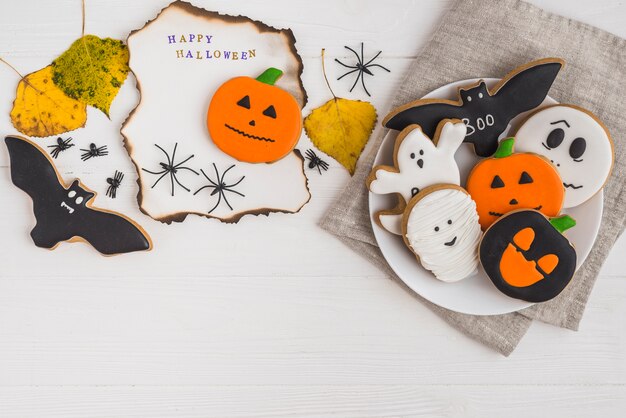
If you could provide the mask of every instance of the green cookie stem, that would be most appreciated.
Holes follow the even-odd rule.
[[[551,225],[561,233],[571,228],[576,225],[576,221],[572,217],[568,215],[563,215],[563,216],[552,218],[549,221]]]
[[[273,67],[270,67],[257,77],[256,80],[266,84],[273,85],[274,85],[277,80],[283,75],[283,71]]]
[[[510,137],[501,140],[496,151],[493,156],[495,158],[502,158],[507,157],[512,155],[514,148],[514,137]]]

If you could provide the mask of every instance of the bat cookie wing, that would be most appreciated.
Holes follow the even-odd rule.
[[[89,207],[86,210],[80,213],[81,216],[73,227],[73,236],[81,238],[93,246],[96,250],[105,255],[113,255],[115,254],[149,250],[152,245],[150,240],[142,228],[131,220],[120,214]]]
[[[534,61],[518,68],[505,76],[502,80],[493,90],[492,95],[497,97],[499,103],[506,103],[506,109],[511,117],[511,119],[519,114],[533,109],[540,105],[546,97],[559,72],[564,65],[564,60],[557,58],[546,58],[540,60]]]
[[[461,119],[464,117],[461,105],[454,101],[439,99],[422,99],[407,104],[391,112],[383,121],[383,125],[387,128],[397,130],[402,130],[412,124],[418,124],[426,135],[432,138],[440,121],[447,118],[454,119]]]
[[[43,198],[41,190],[61,187],[62,181],[50,159],[36,146],[26,139],[19,137],[7,136],[5,140],[9,153],[11,163],[10,166],[12,182],[19,188],[25,192],[35,201]]]

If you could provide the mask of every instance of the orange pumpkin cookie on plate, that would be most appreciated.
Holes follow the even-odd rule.
[[[509,212],[522,209],[534,209],[549,217],[557,216],[562,208],[564,197],[564,188],[558,171],[546,158],[532,153],[513,153],[514,145],[514,138],[506,138],[501,141],[495,154],[491,158],[485,159],[478,163],[469,174],[466,186],[467,190],[476,204],[481,226],[485,230],[500,217]]]
[[[269,68],[255,79],[245,76],[233,78],[220,86],[214,94],[207,112],[207,124],[210,136],[217,147],[225,153],[242,162],[255,163],[271,163],[279,160],[291,152],[300,138],[302,127],[301,109],[296,99],[286,91],[273,85],[284,72],[275,68]]]
[[[480,262],[490,279],[499,290],[510,297],[531,302],[542,302],[552,299],[562,292],[572,279],[576,269],[577,254],[574,248],[566,237],[562,235],[564,231],[576,225],[574,219],[567,215],[556,218],[549,219],[537,211],[531,210],[521,210],[512,212],[500,218],[488,228],[480,242],[479,249]]]

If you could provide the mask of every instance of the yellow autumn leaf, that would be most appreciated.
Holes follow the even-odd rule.
[[[18,83],[16,96],[10,116],[14,127],[23,134],[34,137],[43,137],[61,134],[84,126],[87,118],[86,105],[69,97],[52,82],[52,67],[49,66],[27,75]]]
[[[77,40],[62,54],[52,63],[54,71],[53,82],[69,96],[91,106],[98,108],[108,116],[111,104],[125,80],[129,70],[128,64],[129,58],[128,48],[122,41],[109,38],[103,39],[93,35],[85,35]]]
[[[357,161],[367,142],[374,128],[377,118],[376,110],[370,103],[366,102],[335,97],[311,112],[304,120],[304,127],[308,136],[316,147],[336,160],[346,168],[353,176]]]

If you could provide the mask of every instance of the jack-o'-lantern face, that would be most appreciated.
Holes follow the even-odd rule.
[[[270,68],[256,79],[248,77],[239,77],[231,79],[218,88],[211,101],[207,114],[207,125],[212,140],[220,150],[242,162],[257,163],[269,163],[279,160],[291,152],[299,139],[302,127],[301,110],[295,98],[285,91],[272,84],[282,75],[282,71]]]
[[[513,153],[514,138],[508,138],[501,141],[497,151],[493,157],[483,160],[474,167],[467,180],[467,190],[476,202],[481,226],[484,230],[500,217],[509,212],[522,209],[533,209],[539,211],[547,216],[554,217],[561,211],[564,195],[564,189],[558,171],[545,158],[529,153]]]
[[[561,233],[565,230],[575,225],[575,221],[567,215],[549,220],[540,213],[532,210],[522,210],[505,215],[488,228],[481,241],[479,248],[479,256],[486,273],[499,290],[511,297],[532,302],[540,302],[555,298],[567,285],[573,276],[576,266],[576,252],[569,242]]]

